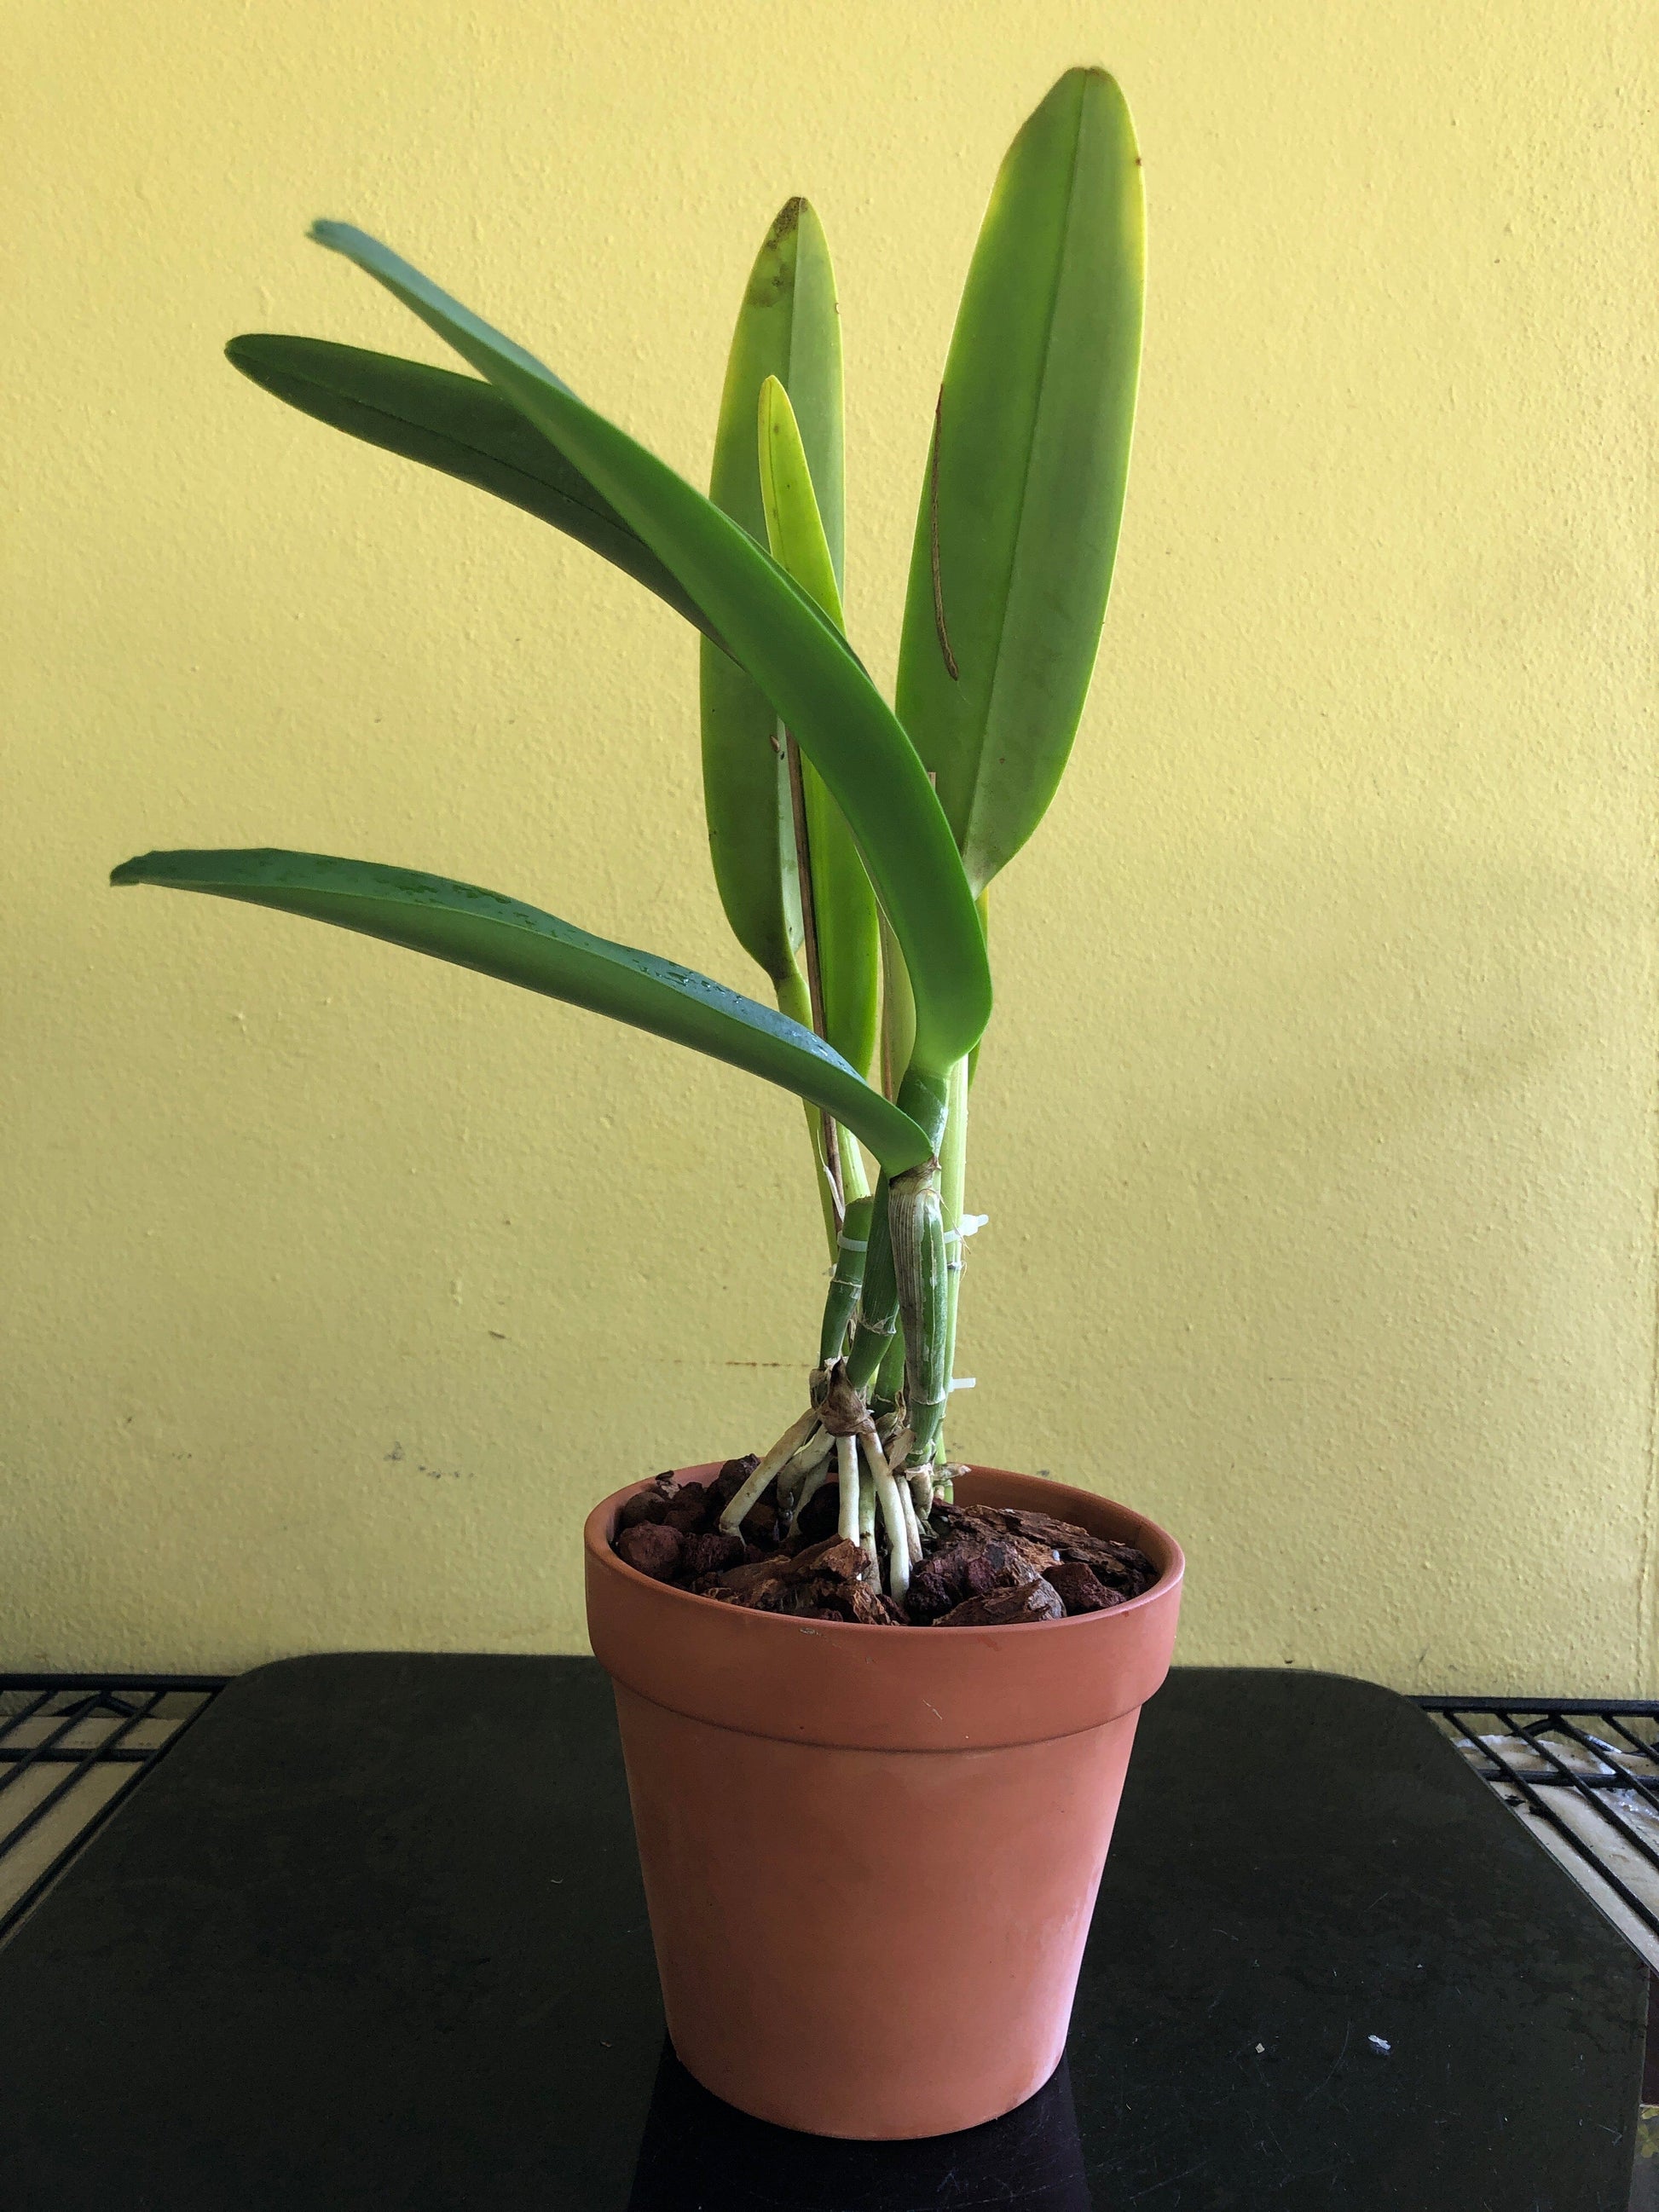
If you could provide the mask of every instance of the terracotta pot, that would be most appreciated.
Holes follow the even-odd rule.
[[[620,1508],[643,1484],[616,1493],[593,1510],[584,1531],[588,1620],[593,1650],[612,1678],[667,2025],[679,2059],[709,2090],[755,2117],[799,2130],[854,2138],[920,2137],[975,2126],[1014,2108],[1042,2087],[1061,2058],[1079,1964],[1141,1705],[1164,1681],[1174,1643],[1184,1562],[1172,1538],[1127,1508],[1043,1479],[976,1468],[957,1483],[958,1502],[1024,1505],[1140,1546],[1161,1571],[1152,1589],[1118,1608],[1051,1623],[975,1630],[856,1626],[763,1613],[678,1591],[629,1569],[609,1547]],[[681,1480],[715,1475],[714,1464],[681,1471]]]

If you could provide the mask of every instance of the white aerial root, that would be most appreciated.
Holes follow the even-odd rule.
[[[858,1500],[858,1538],[866,1553],[870,1580],[879,1589],[879,1563],[876,1539],[876,1492],[874,1482],[867,1471],[858,1474],[855,1485]]]
[[[905,1520],[910,1550],[910,1565],[913,1569],[920,1565],[922,1559],[922,1545],[920,1524],[910,1483],[896,1474],[894,1478],[896,1489]]]
[[[903,1462],[912,1445],[912,1434],[908,1426],[891,1440],[888,1452],[888,1464],[898,1481],[915,1538],[915,1561],[920,1563],[920,1518],[925,1518],[931,1510],[933,1500],[936,1468],[933,1463],[915,1468],[905,1468]]]
[[[908,1586],[911,1563],[909,1534],[899,1495],[899,1486],[879,1455],[871,1455],[874,1486],[889,1542],[889,1589],[894,1599],[902,1601]]]
[[[791,1498],[787,1509],[787,1531],[793,1532],[808,1504],[827,1481],[831,1473],[831,1453],[827,1449],[824,1456],[813,1467]],[[833,1445],[834,1439],[826,1437],[826,1445]]]
[[[780,1504],[792,1518],[800,1507],[792,1500],[804,1481],[827,1460],[832,1449],[834,1438],[829,1432],[818,1428],[792,1455],[779,1472],[776,1480]],[[827,1468],[818,1474],[819,1485],[826,1477]]]
[[[880,1566],[877,1540],[878,1517],[889,1544],[889,1586],[893,1597],[902,1599],[924,1553],[913,1481],[926,1476],[931,1487],[932,1468],[907,1476],[902,1464],[913,1444],[913,1432],[898,1412],[872,1424],[861,1400],[848,1391],[840,1362],[813,1380],[820,1401],[781,1436],[727,1503],[718,1523],[723,1533],[740,1533],[740,1524],[769,1486],[775,1481],[780,1525],[787,1532],[796,1526],[806,1505],[834,1473],[838,1485],[838,1537],[860,1546],[867,1563],[866,1579],[880,1588]]]
[[[842,1540],[855,1543],[860,1541],[860,1491],[856,1438],[846,1434],[835,1438],[839,1491],[838,1535]]]
[[[903,1464],[913,1443],[913,1432],[908,1425],[892,1427],[885,1437],[886,1466],[895,1480],[908,1532],[911,1569],[921,1565],[922,1544],[919,1515],[931,1509],[933,1467],[906,1472]],[[914,1493],[918,1484],[925,1482],[927,1487],[919,1504]]]
[[[809,1439],[818,1425],[816,1410],[808,1410],[777,1440],[726,1505],[718,1524],[723,1533],[738,1533],[742,1521],[783,1466]]]

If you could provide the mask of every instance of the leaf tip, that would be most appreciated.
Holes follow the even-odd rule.
[[[763,250],[777,247],[785,239],[793,236],[799,228],[803,213],[809,210],[809,204],[803,196],[794,195],[786,202],[775,217],[769,231]]]
[[[352,256],[356,248],[368,241],[367,235],[352,225],[334,220],[319,218],[311,222],[307,235],[310,240],[332,251]]]
[[[763,434],[769,429],[775,435],[787,410],[793,416],[786,386],[775,374],[769,373],[763,380],[758,392],[758,417]]]

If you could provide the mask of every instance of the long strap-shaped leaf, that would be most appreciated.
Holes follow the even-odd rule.
[[[596,486],[681,581],[793,732],[846,815],[905,957],[916,1000],[915,1067],[941,1076],[981,1035],[991,1008],[990,975],[971,895],[950,827],[908,738],[826,618],[743,530],[659,459],[580,401],[535,358],[482,321],[382,245],[348,225],[318,223],[312,234],[373,275],[501,391]]]
[[[968,277],[951,347],[915,541],[897,678],[897,714],[933,772],[975,894],[981,890],[1036,828],[1063,772],[1091,679],[1113,567],[1127,471],[1140,348],[1145,264],[1143,179],[1129,112],[1116,82],[1102,70],[1073,70],[1062,77],[1016,137],[998,177]]]
[[[157,852],[131,860],[112,872],[112,884],[147,884],[205,893],[301,915],[418,951],[609,1016],[760,1076],[823,1108],[854,1130],[892,1174],[927,1159],[930,1146],[923,1132],[807,1029],[684,966],[590,934],[541,910],[485,890],[422,872],[342,858],[268,850]]]
[[[776,374],[797,394],[805,415],[814,469],[823,486],[837,563],[842,540],[842,385],[840,333],[832,268],[821,224],[807,201],[794,198],[779,210],[749,273],[728,355],[711,469],[709,498],[761,544],[767,543],[757,464],[755,427],[758,392],[767,374]],[[806,996],[795,957],[803,936],[793,832],[775,708],[750,677],[724,653],[705,644],[700,656],[700,717],[705,811],[716,886],[733,934],[775,982],[781,1003],[804,1006]]]
[[[842,812],[809,761],[802,763],[802,779],[826,1038],[854,1066],[867,1073],[874,1058],[879,1000],[878,912],[867,876]],[[787,391],[776,376],[767,377],[758,396],[759,471],[767,533],[772,555],[813,597],[838,628],[844,624],[842,602],[828,532],[820,512],[802,434]]]
[[[325,341],[288,335],[258,333],[237,337],[225,348],[228,361],[255,384],[315,419],[385,450],[402,455],[493,494],[574,538],[643,585],[696,626],[708,628],[703,613],[663,563],[577,469],[488,382],[422,363]]]

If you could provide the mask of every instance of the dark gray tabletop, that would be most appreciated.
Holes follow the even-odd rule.
[[[1643,1966],[1414,1707],[1380,1688],[1335,1677],[1249,1670],[1178,1670],[1146,1713],[1084,1968],[1066,2064],[1038,2099],[992,2127],[913,2146],[830,2143],[748,2122],[692,2084],[666,2048],[607,1684],[589,1660],[349,1654],[282,1662],[237,1680],[74,1864],[0,1955],[0,2205],[13,2212],[336,2212],[366,2205],[416,2212],[956,2212],[1004,2205],[1030,2212],[1207,2212],[1270,2206],[1291,2212],[1625,2212],[1641,2068],[1646,1985]]]

